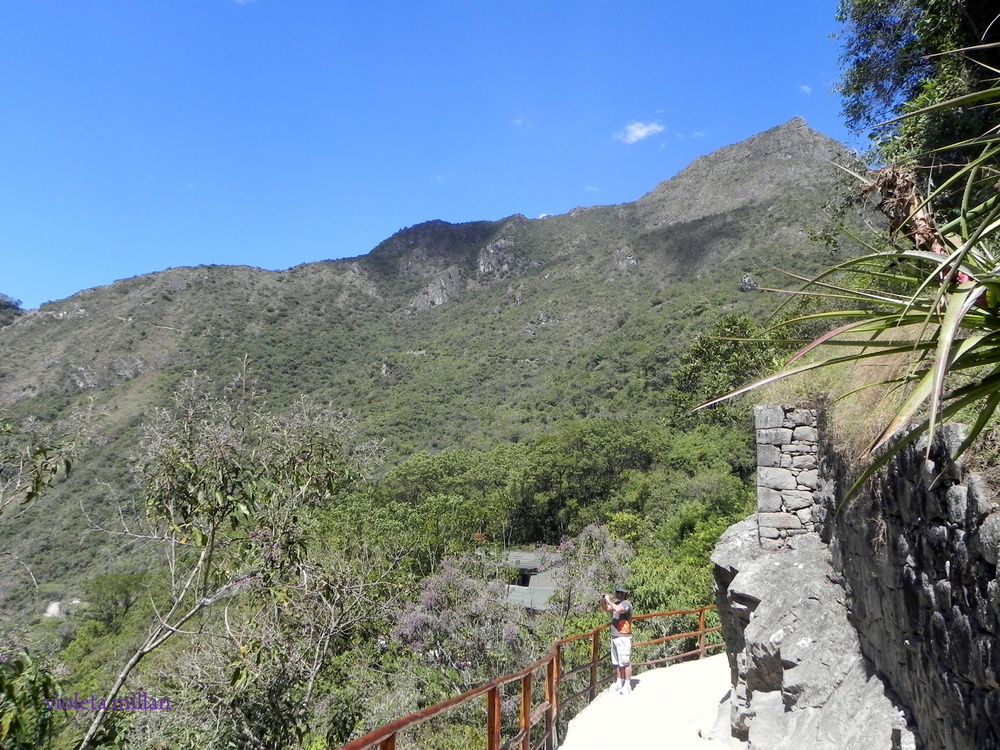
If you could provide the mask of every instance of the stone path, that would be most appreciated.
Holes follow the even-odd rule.
[[[728,660],[725,654],[710,657],[643,672],[633,680],[634,691],[625,697],[606,690],[587,708],[570,722],[561,750],[640,750],[662,748],[666,750],[721,750],[746,746],[733,740],[711,740],[706,738],[718,718],[720,703],[727,697],[730,687],[730,674]],[[728,708],[723,719],[728,723]]]

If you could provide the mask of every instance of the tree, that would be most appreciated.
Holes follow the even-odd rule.
[[[844,112],[849,126],[859,130],[871,130],[883,160],[898,166],[922,166],[940,169],[963,156],[950,146],[982,134],[999,121],[996,112],[970,105],[948,107],[884,125],[885,121],[986,89],[1000,68],[1000,50],[983,46],[1000,40],[1000,25],[996,3],[991,0],[842,0],[838,16],[844,25],[843,75],[839,88],[844,98]],[[974,47],[980,48],[957,54],[942,53]]]
[[[56,717],[55,699],[60,695],[60,687],[50,671],[31,657],[27,651],[16,655],[4,654],[0,661],[0,748],[7,750],[37,750],[47,746],[54,732]]]
[[[422,580],[418,598],[406,606],[400,615],[393,635],[414,651],[416,667],[434,672],[442,685],[441,696],[458,694],[477,685],[505,674],[531,660],[541,643],[530,636],[533,631],[526,610],[506,600],[505,566],[497,555],[472,553],[443,560],[439,572]]]
[[[0,293],[0,327],[6,326],[13,322],[16,318],[24,314],[24,312],[21,307],[21,301],[14,298],[6,294]]]
[[[594,617],[602,617],[596,605],[602,593],[611,593],[616,583],[627,579],[628,563],[634,553],[625,540],[613,538],[606,526],[593,524],[584,528],[577,536],[563,540],[557,548],[561,562],[554,567],[553,580],[555,591],[550,601],[551,609],[550,616],[556,619],[556,637],[564,637],[577,623],[576,618],[587,624]]]
[[[690,428],[695,421],[689,414],[690,410],[715,394],[726,391],[745,381],[747,377],[768,372],[773,368],[784,349],[780,342],[768,340],[763,328],[744,314],[727,314],[718,319],[707,333],[696,337],[681,357],[672,377],[669,400],[678,410],[676,421]],[[723,407],[702,414],[699,422],[708,421],[717,424],[731,424],[740,418],[734,407]]]
[[[0,526],[12,519],[12,510],[18,505],[24,513],[57,478],[71,471],[73,452],[84,436],[84,420],[76,420],[75,428],[58,437],[44,434],[36,429],[20,430],[9,420],[0,416]],[[31,656],[27,650],[0,653],[0,748],[7,750],[25,750],[42,747],[48,743],[55,729],[55,713],[50,701],[60,693],[59,685],[50,669]],[[4,308],[17,307],[20,303],[0,294],[0,326]],[[0,551],[0,555],[12,557],[34,578],[29,567],[10,551]]]
[[[186,380],[175,395],[173,408],[160,411],[148,426],[136,464],[146,499],[146,530],[132,533],[163,549],[169,579],[149,593],[156,616],[141,644],[118,673],[104,700],[109,706],[138,664],[180,632],[197,633],[209,620],[210,609],[222,602],[234,620],[224,617],[224,631],[216,636],[233,646],[231,684],[244,689],[254,687],[269,694],[274,711],[246,710],[233,733],[242,742],[282,745],[303,736],[302,691],[307,693],[330,648],[330,641],[360,616],[354,594],[308,553],[307,534],[314,512],[355,484],[367,453],[365,447],[353,444],[350,422],[344,415],[300,401],[290,413],[279,417],[267,414],[244,369],[221,397],[210,394],[208,381],[197,377]],[[107,708],[97,710],[80,747],[91,747],[107,715]],[[281,648],[289,640],[294,646],[301,670]]]
[[[16,428],[12,422],[0,416],[0,514],[10,506],[19,504],[25,508],[38,498],[44,490],[52,484],[61,473],[67,473],[71,470],[73,452],[83,436],[82,428],[58,437],[52,437],[34,429],[23,430]]]

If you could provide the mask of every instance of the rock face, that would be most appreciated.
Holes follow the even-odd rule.
[[[841,503],[851,481],[850,462],[836,453],[806,419],[808,410],[771,406],[757,408],[758,476],[758,513],[724,534],[714,554],[720,611],[732,668],[731,733],[753,748],[923,748],[927,750],[1000,750],[1000,585],[996,576],[1000,549],[1000,509],[984,481],[951,458],[964,436],[961,426],[941,426],[928,450],[926,442],[905,448],[853,503]],[[798,509],[799,495],[785,496],[809,490],[810,506]],[[800,532],[792,521],[804,509],[810,513]],[[800,446],[819,441],[815,461]],[[798,437],[798,456],[789,461],[785,454]]]
[[[720,607],[734,685],[730,700],[731,735],[756,750],[855,750],[901,749],[917,747],[899,702],[876,673],[873,663],[863,655],[857,633],[849,621],[845,589],[838,583],[829,548],[814,534],[795,535],[779,550],[764,550],[758,536],[758,517],[753,517],[727,530],[714,555]]]

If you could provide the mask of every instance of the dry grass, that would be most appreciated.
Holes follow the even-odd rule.
[[[903,375],[917,362],[917,354],[895,355],[825,367],[772,383],[757,392],[757,402],[762,403],[800,403],[825,404],[828,435],[832,442],[847,455],[860,456],[893,418],[908,393],[906,389],[888,382]],[[796,365],[858,353],[855,347],[831,346],[820,347]],[[917,330],[899,329],[894,339],[917,340]]]

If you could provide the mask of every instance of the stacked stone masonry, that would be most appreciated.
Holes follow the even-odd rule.
[[[820,517],[817,501],[817,490],[819,486],[818,457],[818,410],[793,406],[763,405],[755,408],[755,419],[758,467],[757,488],[758,530],[761,546],[765,549],[780,549],[786,547],[788,538],[817,530]]]
[[[1000,587],[997,564],[1000,547],[1000,511],[996,495],[982,479],[952,457],[965,437],[961,425],[943,425],[928,448],[926,441],[904,449],[855,502],[841,504],[852,475],[850,463],[825,445],[822,450],[823,498],[829,511],[821,532],[834,554],[834,564],[842,573],[852,615],[864,651],[913,714],[925,750],[1000,750]]]

